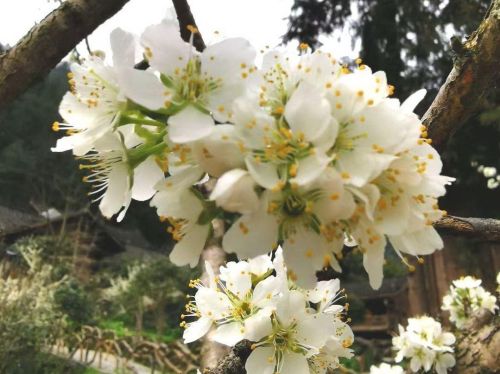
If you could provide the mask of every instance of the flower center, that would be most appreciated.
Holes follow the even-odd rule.
[[[191,102],[197,102],[205,106],[206,97],[209,92],[221,86],[220,80],[217,80],[202,73],[201,68],[201,62],[197,59],[191,59],[183,70],[177,69],[174,73],[174,84],[177,95],[183,100]]]
[[[307,203],[301,196],[295,194],[291,194],[283,201],[282,212],[286,215],[292,217],[296,217],[302,215],[306,209]]]

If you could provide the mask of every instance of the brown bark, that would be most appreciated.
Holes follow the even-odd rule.
[[[450,234],[467,236],[473,238],[483,241],[487,241],[496,242],[500,241],[500,220],[488,218],[467,218],[461,217],[447,216],[434,223],[434,227],[439,230]]]
[[[428,134],[437,150],[443,150],[448,140],[461,125],[476,112],[482,100],[495,86],[494,82],[497,82],[500,77],[500,23],[500,0],[493,0],[485,17],[475,32],[470,36],[457,53],[457,57],[453,68],[444,84],[440,89],[432,104],[422,118],[422,122],[428,127]]]
[[[456,358],[457,362],[454,373],[461,374],[500,373],[500,362],[498,359],[498,352],[500,352],[500,318],[494,315],[486,309],[483,309],[478,311],[469,321],[464,330],[457,335],[456,352]]]
[[[92,32],[101,24],[121,9],[129,0],[67,0],[38,24],[33,27],[15,46],[0,56],[0,110],[1,110],[38,79],[45,75],[83,39]]]

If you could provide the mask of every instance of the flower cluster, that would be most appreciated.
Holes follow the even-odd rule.
[[[455,342],[455,338],[453,334],[443,331],[440,323],[430,317],[424,316],[417,318],[408,318],[408,325],[406,329],[399,325],[399,335],[393,338],[393,348],[397,351],[396,362],[399,362],[406,358],[410,360],[410,367],[413,372],[418,372],[422,367],[426,373],[433,367],[438,374],[446,374],[447,370],[455,365],[454,350],[452,346]]]
[[[389,241],[398,254],[426,255],[442,247],[442,240],[431,225],[445,213],[437,207],[437,198],[445,193],[444,186],[453,179],[440,175],[442,164],[414,110],[425,94],[425,90],[418,91],[402,103],[390,97],[395,88],[387,84],[385,72],[374,72],[358,60],[350,66],[341,64],[332,54],[319,50],[313,53],[302,43],[299,54],[273,50],[265,53],[259,66],[255,64],[256,52],[246,40],[239,38],[225,39],[199,52],[180,38],[178,26],[170,20],[146,28],[140,39],[118,28],[111,33],[113,64],[109,65],[96,56],[74,67],[69,75],[71,91],[65,95],[60,108],[63,123],[53,123],[54,130],[65,130],[67,134],[58,141],[54,151],[72,150],[88,173],[84,180],[93,184],[92,192],[104,216],[123,218],[132,199],[142,201],[150,199],[159,216],[170,224],[169,231],[178,242],[170,256],[176,265],[197,265],[201,251],[211,233],[211,221],[218,216],[233,222],[222,239],[225,252],[234,252],[243,259],[265,254],[281,243],[288,268],[303,288],[314,287],[316,270],[330,265],[339,272],[344,240],[355,242],[364,256],[364,265],[373,288],[380,287],[383,276],[384,250]],[[142,54],[150,66],[145,70],[135,69],[136,55]],[[203,183],[210,179],[216,183],[209,194]]]
[[[467,276],[454,281],[450,288],[450,292],[443,297],[442,310],[450,311],[450,319],[455,325],[459,329],[463,327],[466,322],[476,310],[483,308],[487,309],[493,313],[498,307],[496,304],[496,297],[482,287],[481,286],[482,281],[471,276]]]
[[[220,268],[220,275],[216,277],[210,265],[206,264],[209,277],[206,285],[199,280],[192,281],[190,286],[198,290],[186,307],[187,314],[183,315],[184,341],[188,343],[203,337],[212,327],[216,329],[211,338],[220,343],[231,346],[244,339],[254,342],[251,354],[246,363],[246,370],[248,374],[269,373],[325,373],[330,369],[338,367],[340,357],[351,357],[352,353],[349,347],[353,341],[353,335],[349,326],[342,321],[344,307],[335,303],[342,297],[338,280],[318,282],[314,289],[306,290],[297,287],[287,276],[287,270],[284,266],[282,252],[280,248],[275,252],[274,262],[267,254],[248,261],[230,262]]]
[[[378,366],[372,365],[370,368],[370,373],[368,374],[404,374],[404,371],[402,367],[397,365],[392,366],[386,363],[382,363]]]

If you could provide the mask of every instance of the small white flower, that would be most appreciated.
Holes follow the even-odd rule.
[[[170,254],[170,260],[175,264],[179,266],[189,265],[194,268],[198,263],[200,254],[204,247],[209,234],[210,226],[210,222],[200,222],[200,217],[204,209],[202,201],[189,188],[193,179],[190,180],[191,175],[185,176],[185,174],[192,174],[190,169],[183,173],[175,175],[162,182],[157,185],[158,192],[151,201],[151,206],[157,207],[157,214],[163,219],[167,219],[171,226],[169,231],[177,242]],[[193,174],[196,180],[199,176],[195,169]],[[182,184],[188,184],[187,188]],[[177,187],[171,187],[172,184]]]
[[[471,276],[467,276],[453,281],[449,293],[443,297],[442,310],[450,311],[450,319],[458,329],[461,329],[474,312],[483,307],[493,313],[499,308],[496,304],[496,297],[484,289],[481,285],[482,281]]]
[[[455,342],[455,338],[453,334],[442,331],[441,324],[430,317],[425,316],[417,318],[412,318],[408,319],[408,325],[405,330],[400,324],[399,329],[399,335],[393,338],[393,349],[398,350],[395,361],[399,362],[406,358],[410,360],[410,368],[414,373],[422,369],[427,372],[433,367],[439,374],[445,374],[448,368],[454,367],[455,361],[453,355],[454,350],[452,346]]]
[[[228,39],[209,46],[201,53],[196,52],[191,44],[184,42],[180,37],[178,25],[171,21],[165,21],[160,24],[147,27],[140,40],[145,48],[145,55],[153,69],[162,75],[162,83],[157,81],[151,88],[155,90],[161,90],[162,103],[137,102],[153,110],[164,109],[171,114],[168,120],[169,130],[168,135],[171,141],[178,143],[186,143],[201,139],[211,134],[215,126],[214,119],[220,122],[226,122],[232,118],[232,103],[234,99],[244,94],[250,82],[250,76],[255,70],[254,63],[255,51],[246,40],[239,38]],[[192,28],[193,33],[198,32]]]
[[[138,156],[133,150],[140,150],[141,141],[133,132],[129,126],[123,126],[116,132],[103,134],[100,138],[94,141],[93,151],[79,158],[81,162],[80,169],[89,170],[89,175],[84,177],[84,181],[92,183],[93,191],[89,195],[97,195],[94,201],[100,201],[99,207],[103,215],[109,218],[120,211],[116,221],[121,221],[124,217],[132,199],[143,201],[150,199],[156,191],[153,186],[164,177],[164,173],[156,160],[156,155],[141,155],[138,160],[133,156]]]

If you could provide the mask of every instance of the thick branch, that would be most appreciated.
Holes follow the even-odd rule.
[[[451,135],[471,116],[475,113],[484,97],[495,87],[495,83],[500,77],[500,20],[500,0],[493,0],[489,10],[478,28],[468,39],[463,46],[456,48],[457,56],[454,66],[446,81],[439,91],[434,101],[422,118],[423,123],[428,127],[428,133],[438,151],[443,149]]]
[[[0,57],[0,110],[12,101],[35,81],[47,73],[83,39],[109,18],[119,11],[128,0],[67,0],[58,8],[52,12],[43,20],[35,26],[12,48]]]
[[[446,216],[434,224],[435,228],[441,231],[452,234],[473,237],[485,241],[500,241],[500,220],[488,218],[467,218],[450,216]]]
[[[243,340],[234,346],[229,354],[225,356],[219,361],[217,366],[212,369],[208,369],[204,370],[204,374],[240,374],[245,373],[245,364],[247,359],[251,352],[251,344],[248,340]]]

